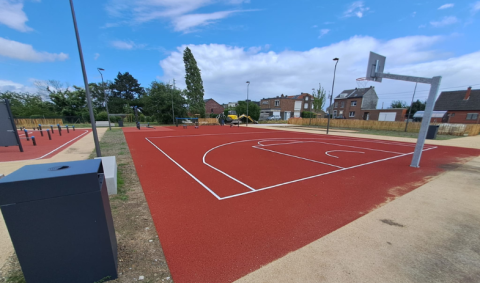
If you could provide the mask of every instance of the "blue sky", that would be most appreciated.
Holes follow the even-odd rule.
[[[364,77],[369,51],[373,51],[387,56],[386,72],[429,77],[443,75],[441,88],[446,90],[463,89],[470,85],[480,89],[480,39],[478,32],[480,25],[480,1],[327,1],[300,0],[294,1],[228,0],[110,0],[103,1],[74,0],[89,82],[97,82],[101,79],[96,67],[105,68],[105,79],[113,79],[118,72],[130,72],[145,88],[154,80],[169,82],[175,77],[178,87],[184,87],[184,70],[182,52],[186,45],[191,48],[201,70],[205,89],[205,98],[213,98],[221,103],[245,99],[247,80],[251,81],[250,94],[253,100],[285,94],[290,95],[311,91],[321,83],[327,91],[331,91],[334,63],[331,58],[339,57],[334,95],[342,90],[357,87],[356,78]],[[0,0],[0,90],[35,91],[34,82],[52,79],[71,85],[83,85],[79,59],[68,0]],[[414,87],[412,83],[384,80],[383,83],[366,83],[375,86],[380,99],[378,107],[397,99],[409,101]],[[417,97],[426,99],[428,85],[419,85]]]

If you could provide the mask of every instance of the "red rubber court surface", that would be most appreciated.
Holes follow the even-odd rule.
[[[449,163],[463,162],[480,154],[480,150],[426,145],[420,168],[409,167],[415,144],[386,141],[247,128],[204,126],[199,129],[165,128],[161,131],[125,130],[125,135],[162,244],[174,282],[231,282],[269,263],[318,239],[356,219],[392,199],[408,192],[427,182],[429,178],[443,172]]]
[[[57,127],[53,129],[55,133],[51,134],[52,140],[49,140],[46,130],[43,130],[43,138],[41,135],[39,130],[29,130],[28,133],[30,139],[33,135],[36,140],[37,146],[33,146],[32,140],[26,141],[25,131],[18,131],[24,152],[20,152],[19,146],[0,147],[0,162],[12,161],[31,160],[37,159],[50,158],[66,148],[90,132],[92,130],[84,129],[75,129],[75,132],[70,128],[68,134],[66,129],[62,129],[62,136],[59,135]]]

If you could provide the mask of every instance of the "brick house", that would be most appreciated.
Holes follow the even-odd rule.
[[[265,119],[269,116],[280,116],[282,120],[287,120],[291,117],[300,117],[302,112],[307,111],[312,111],[313,107],[313,95],[306,93],[300,93],[302,94],[291,96],[287,96],[283,95],[272,98],[265,98],[260,101],[261,119],[259,120]]]
[[[224,112],[224,107],[212,99],[204,99],[205,105],[205,111],[206,115],[215,114],[219,114]]]
[[[407,108],[380,109],[376,109],[378,98],[374,87],[371,86],[367,88],[356,88],[342,91],[334,100],[332,105],[333,111],[333,118],[342,119],[372,120],[385,121],[404,121],[407,112]]]
[[[441,93],[435,104],[434,109],[436,111],[447,111],[447,119],[448,123],[475,124],[480,124],[480,89],[473,90],[470,86],[467,90],[453,91],[446,91]]]

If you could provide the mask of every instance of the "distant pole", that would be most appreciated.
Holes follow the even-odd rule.
[[[415,95],[417,86],[418,83],[417,82],[414,89],[414,93],[413,94],[411,103],[408,115],[405,129],[405,132],[407,132],[408,125],[411,113],[411,112],[413,105]]]
[[[173,79],[173,85],[172,100],[172,118],[173,124],[175,124],[174,109],[173,97],[175,90],[175,79]]]
[[[248,114],[249,110],[248,112],[249,108],[249,99],[248,101],[249,95],[249,89],[250,81],[245,82],[247,83],[247,102],[246,100],[247,106],[247,112],[246,125],[248,128],[248,124],[249,116]]]
[[[109,117],[108,101],[107,98],[105,91],[105,86],[103,78],[103,74],[100,72],[105,70],[102,68],[97,68],[97,69],[101,75],[102,83],[102,88],[104,96],[105,103],[107,114],[108,121],[109,125],[109,130],[111,130],[111,125]]]
[[[313,87],[312,89],[312,96],[313,100],[311,101],[310,102],[312,106],[313,106],[314,98],[315,89]],[[313,107],[311,107],[310,106],[310,110],[312,110],[310,113],[310,118],[309,125],[311,125],[312,115],[313,117]]]
[[[339,58],[335,58],[332,60],[336,61],[335,67],[334,69],[334,73],[332,87],[332,91],[330,95],[330,101],[329,112],[327,125],[327,129],[326,134],[330,133],[329,132],[330,118],[332,110],[331,108],[332,104],[332,99],[334,91],[335,76],[337,64],[338,64]]]
[[[95,121],[89,89],[88,80],[85,67],[79,34],[76,19],[73,2],[73,0],[70,0],[70,4],[71,10],[74,26],[79,54],[80,59],[81,63],[83,76],[84,80],[86,94],[92,128],[92,131],[94,139],[95,146],[97,157],[101,157],[100,145],[99,144]]]

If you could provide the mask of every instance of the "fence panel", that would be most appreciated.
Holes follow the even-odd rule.
[[[15,121],[16,126],[19,127],[34,128],[38,127],[39,124],[48,126],[49,125],[55,125],[59,124],[63,126],[64,124],[62,119],[60,118],[55,118],[51,119],[47,118],[48,119],[42,118],[20,118],[18,119],[14,119]]]
[[[330,127],[345,128],[350,128],[374,130],[403,131],[405,130],[405,122],[374,121],[370,120],[361,120],[339,119],[330,119]],[[437,124],[440,126],[438,134],[463,136],[464,134],[468,134],[470,136],[480,134],[480,125],[450,124]],[[328,120],[327,118],[315,118],[311,119],[307,118],[289,118],[288,124],[298,125],[327,126]],[[419,122],[410,122],[408,126],[407,132],[417,133],[420,131],[421,123]]]

